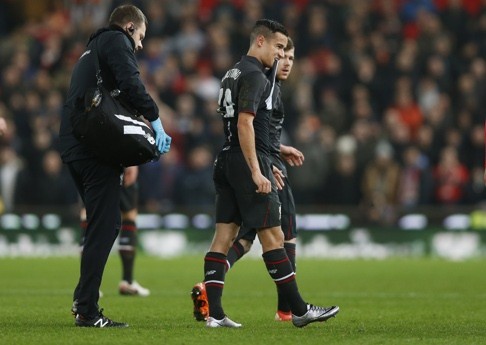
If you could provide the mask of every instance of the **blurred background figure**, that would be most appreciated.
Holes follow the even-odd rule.
[[[211,184],[211,178],[203,168],[195,168],[192,156],[201,147],[214,158],[223,143],[222,131],[215,104],[222,75],[246,49],[248,32],[257,17],[275,18],[285,24],[299,47],[293,75],[288,80],[282,98],[292,116],[284,125],[283,138],[304,148],[307,164],[292,176],[295,197],[302,210],[307,206],[322,209],[327,205],[355,204],[364,197],[362,187],[366,167],[374,160],[376,144],[386,139],[393,148],[395,162],[401,167],[398,191],[413,190],[396,200],[396,208],[437,207],[445,203],[475,206],[480,194],[475,194],[470,180],[458,200],[444,200],[426,178],[438,169],[442,150],[450,145],[456,148],[460,164],[474,177],[473,171],[484,166],[484,110],[486,106],[486,5],[480,1],[442,0],[412,1],[243,1],[194,1],[178,2],[138,0],[131,2],[146,12],[149,20],[143,51],[137,56],[143,81],[163,112],[163,124],[174,139],[173,151],[156,163],[147,164],[140,169],[140,212],[168,212],[194,205],[196,201],[178,192],[178,187],[192,189],[190,180],[200,179],[202,186]],[[43,172],[43,159],[47,152],[58,149],[58,131],[61,105],[64,101],[72,68],[84,49],[89,33],[106,21],[110,11],[122,2],[117,0],[69,1],[50,0],[37,2],[19,1],[2,1],[0,7],[0,120],[5,119],[8,128],[0,138],[0,151],[6,151],[0,167],[2,181],[17,181],[0,192],[6,197],[9,210],[31,209],[43,206],[41,198],[34,198],[25,193],[36,179],[39,186],[51,178]],[[356,148],[352,154],[340,152],[338,146],[342,138],[353,138]],[[58,208],[72,210],[76,203],[69,199]],[[413,161],[410,146],[420,151],[419,157]],[[212,207],[204,204],[207,196],[198,201],[198,207]],[[67,211],[75,220],[78,213]]]
[[[403,164],[400,175],[398,195],[398,203],[405,211],[412,210],[421,205],[425,205],[431,202],[433,193],[433,176],[427,159],[416,146],[408,146],[403,153]]]
[[[213,204],[215,197],[215,193],[214,186],[212,182],[213,166],[213,157],[212,152],[207,146],[198,146],[190,150],[187,164],[178,175],[175,181],[175,190],[174,201],[177,205],[187,207],[197,206],[203,208]]]
[[[439,162],[434,168],[435,192],[435,198],[437,203],[449,205],[461,203],[465,201],[466,188],[469,178],[469,171],[459,160],[456,148],[449,146],[442,149]]]
[[[374,224],[388,225],[394,222],[396,217],[397,195],[399,184],[400,168],[393,156],[393,151],[391,145],[386,142],[381,142],[376,146],[375,153],[375,157],[372,161],[368,163],[365,169],[362,184],[362,190],[363,196],[362,201],[362,205],[365,211],[365,216],[367,220]]]

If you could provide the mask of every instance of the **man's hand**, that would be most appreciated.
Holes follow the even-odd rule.
[[[166,134],[162,126],[162,124],[160,118],[156,120],[151,122],[155,135],[156,145],[160,153],[163,154],[169,152],[172,139],[169,135]]]
[[[272,171],[276,182],[277,188],[277,189],[282,190],[285,184],[284,181],[284,175],[282,171],[276,167],[272,165]]]
[[[252,177],[253,181],[257,187],[256,193],[257,192],[258,193],[267,194],[271,192],[271,181],[266,178],[261,172],[256,172],[252,174]]]
[[[302,166],[304,162],[304,157],[303,153],[295,148],[290,146],[280,145],[281,150],[280,154],[283,160],[288,164],[293,167],[296,166]]]

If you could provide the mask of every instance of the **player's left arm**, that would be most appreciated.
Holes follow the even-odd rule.
[[[303,153],[297,149],[291,146],[280,144],[280,154],[283,160],[288,164],[293,167],[296,166],[302,166],[304,162],[305,158]]]
[[[255,136],[253,124],[254,115],[246,112],[240,112],[238,118],[238,135],[241,149],[252,176],[252,179],[257,188],[256,192],[266,194],[271,191],[271,182],[261,172],[257,156],[255,144]]]

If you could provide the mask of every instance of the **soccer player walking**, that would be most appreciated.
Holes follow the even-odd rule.
[[[294,272],[296,271],[296,238],[297,234],[296,225],[296,215],[295,204],[285,164],[286,161],[290,166],[301,166],[304,161],[304,154],[294,147],[281,144],[282,127],[285,116],[284,106],[282,101],[280,92],[281,82],[287,80],[292,69],[295,55],[295,50],[293,42],[289,36],[287,45],[284,51],[284,58],[280,59],[278,66],[274,88],[274,98],[272,115],[270,121],[270,158],[274,171],[274,175],[283,179],[283,185],[278,190],[278,195],[281,205],[281,227],[284,237],[284,248],[293,268]],[[228,253],[228,260],[230,267],[251,249],[252,244],[256,237],[256,229],[248,228],[243,224],[240,229],[236,240]],[[277,311],[275,317],[276,321],[292,321],[292,314],[288,303],[284,296],[278,293],[278,300]]]
[[[276,66],[270,78],[264,73],[266,68],[272,68],[276,60],[284,58],[284,50],[288,42],[288,31],[280,24],[271,20],[264,19],[257,22],[251,32],[249,52],[222,78],[219,100],[219,112],[223,119],[225,135],[225,143],[216,160],[213,175],[216,191],[216,227],[211,247],[205,256],[204,269],[204,279],[209,305],[209,316],[206,322],[207,327],[241,327],[241,324],[234,322],[227,317],[221,304],[225,275],[228,268],[227,254],[235,239],[242,223],[249,228],[256,229],[260,241],[262,245],[264,262],[271,277],[275,282],[279,293],[289,304],[292,315],[292,321],[295,326],[302,327],[312,322],[324,321],[338,313],[340,307],[320,307],[305,303],[298,290],[295,273],[283,246],[284,237],[280,224],[280,202],[278,196],[270,158],[270,118],[272,114],[274,85]]]
[[[295,48],[292,40],[289,36],[287,45],[285,49],[284,58],[279,61],[274,92],[274,100],[270,128],[270,156],[275,174],[283,179],[283,186],[277,191],[281,205],[281,226],[284,236],[284,248],[295,272],[296,268],[296,214],[293,194],[289,182],[285,162],[291,166],[299,167],[304,163],[304,154],[292,146],[286,146],[281,143],[282,126],[285,118],[285,113],[280,90],[281,82],[287,80],[292,70],[295,56]],[[243,224],[240,228],[237,238],[227,254],[227,260],[230,268],[250,250],[256,237],[256,229],[247,228]],[[207,320],[207,297],[204,285],[199,283],[194,286],[191,296],[194,302],[194,315],[197,321]],[[289,305],[284,297],[279,294],[275,321],[292,321],[292,316]]]

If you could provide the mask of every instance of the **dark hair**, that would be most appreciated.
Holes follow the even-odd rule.
[[[114,25],[122,26],[129,22],[133,22],[136,24],[140,24],[145,23],[146,26],[149,23],[146,17],[142,11],[138,7],[131,5],[123,5],[115,8],[111,14],[109,20],[109,25]]]
[[[262,35],[266,38],[278,32],[279,32],[288,37],[289,35],[288,31],[283,25],[276,21],[268,19],[259,19],[255,24],[251,32],[250,37],[250,43],[251,45],[258,36]]]
[[[285,52],[286,50],[286,52],[295,48],[293,40],[289,37],[288,36],[288,41],[287,45],[284,49]]]

